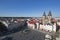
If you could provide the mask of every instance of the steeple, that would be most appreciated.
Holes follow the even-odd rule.
[[[43,16],[47,17],[46,16],[45,11],[44,10]]]
[[[42,19],[42,23],[45,24],[45,20],[46,16],[45,11],[44,11]]]
[[[52,16],[51,11],[49,11],[48,16],[49,23],[51,23]]]
[[[51,12],[50,10],[48,16],[52,16]]]

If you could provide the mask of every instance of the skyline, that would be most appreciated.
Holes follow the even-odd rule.
[[[48,16],[48,12],[51,11],[53,17],[60,17],[60,0],[2,0],[4,1],[0,0],[0,16],[4,16],[11,17],[9,16],[14,17],[12,16],[19,17],[31,17],[29,16],[34,17],[41,17],[43,15],[44,11],[45,11]]]

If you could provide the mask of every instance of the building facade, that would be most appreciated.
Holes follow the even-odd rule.
[[[47,16],[45,12],[44,11],[42,18],[42,23],[44,24],[51,23],[52,15],[50,10]]]

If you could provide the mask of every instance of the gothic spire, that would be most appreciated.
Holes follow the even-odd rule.
[[[51,12],[50,10],[48,16],[52,16]]]
[[[44,10],[43,16],[47,16],[46,15]]]

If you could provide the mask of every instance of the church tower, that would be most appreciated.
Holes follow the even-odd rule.
[[[52,15],[50,10],[48,14],[48,19],[49,23],[51,23]]]
[[[46,16],[45,11],[44,11],[42,19],[43,24],[45,24],[45,22]]]

